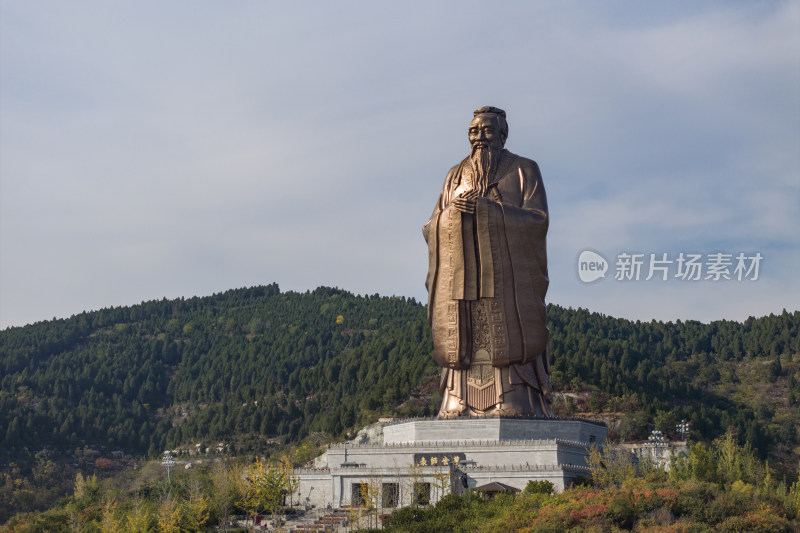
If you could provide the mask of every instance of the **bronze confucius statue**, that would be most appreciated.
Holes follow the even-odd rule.
[[[476,110],[469,128],[470,154],[448,172],[441,194],[431,217],[422,229],[429,248],[429,269],[427,278],[429,321],[433,329],[434,359],[442,368],[441,390],[443,398],[439,416],[445,418],[460,416],[553,416],[549,406],[552,394],[549,378],[549,334],[546,325],[545,297],[548,286],[546,240],[549,218],[545,191],[538,165],[532,160],[515,155],[504,148],[508,133],[505,111],[494,107],[482,107]]]

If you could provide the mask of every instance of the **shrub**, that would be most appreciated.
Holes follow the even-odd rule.
[[[685,516],[697,521],[703,521],[705,514],[705,509],[709,502],[713,501],[717,490],[710,483],[692,482],[687,482],[682,485],[681,489],[671,510],[678,517]]]
[[[785,518],[778,516],[767,509],[763,509],[758,512],[749,514],[742,516],[731,516],[717,526],[716,531],[722,533],[747,533],[751,532],[766,533],[788,533],[793,530],[791,525]]]
[[[612,500],[604,514],[609,521],[618,527],[624,529],[631,529],[637,517],[637,510],[634,502],[632,493],[618,493]]]
[[[704,521],[711,526],[722,522],[729,518],[746,513],[752,506],[752,502],[748,497],[741,493],[731,492],[726,492],[717,494],[715,499],[707,506],[704,515]]]
[[[551,504],[545,506],[540,509],[538,518],[536,519],[531,528],[524,531],[532,533],[561,533],[576,525],[576,521],[571,515],[566,506],[556,506]]]
[[[554,486],[552,482],[545,480],[533,481],[535,480],[530,480],[527,484],[524,490],[524,494],[553,494]]]
[[[427,520],[429,512],[425,509],[417,507],[406,507],[397,510],[390,515],[385,521],[384,524],[386,528],[404,528],[409,527]]]
[[[639,513],[649,513],[657,509],[664,507],[664,501],[655,491],[651,490],[639,495],[639,496],[636,502],[636,506]]]

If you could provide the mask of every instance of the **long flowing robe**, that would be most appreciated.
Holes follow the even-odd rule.
[[[504,402],[504,395],[516,387],[529,386],[540,398],[531,397],[532,409],[522,408],[524,414],[550,414],[549,408],[542,399],[549,399],[551,392],[549,382],[549,338],[546,322],[545,296],[548,286],[546,240],[549,218],[545,191],[538,165],[533,161],[503,150],[496,171],[489,177],[485,195],[478,199],[475,214],[465,214],[454,208],[452,200],[477,186],[468,157],[448,172],[438,203],[422,231],[429,246],[429,269],[427,279],[429,321],[433,329],[434,359],[443,369],[443,387],[475,409],[482,411]],[[465,394],[464,387],[472,387],[470,394]]]

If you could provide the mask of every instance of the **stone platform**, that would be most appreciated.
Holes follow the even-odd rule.
[[[430,442],[467,442],[490,441],[504,442],[559,439],[590,444],[601,437],[604,442],[606,431],[605,425],[581,419],[496,418],[466,418],[464,419],[426,419],[398,420],[387,425],[383,430],[384,444],[414,444]]]
[[[434,503],[449,492],[460,493],[494,481],[522,490],[530,480],[546,480],[552,482],[557,490],[562,490],[577,478],[590,474],[587,467],[588,447],[592,444],[603,446],[607,431],[605,424],[583,419],[490,418],[466,418],[462,419],[402,419],[381,424],[382,434],[366,442],[349,442],[333,445],[315,461],[315,468],[298,470],[299,490],[295,496],[300,502],[315,506],[341,506],[357,504],[365,484],[380,488],[382,507],[406,506],[415,501]]]

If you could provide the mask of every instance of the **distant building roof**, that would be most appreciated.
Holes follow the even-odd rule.
[[[490,482],[492,483],[485,484],[475,488],[474,491],[487,492],[521,492],[518,488],[498,482]]]

